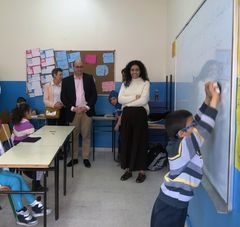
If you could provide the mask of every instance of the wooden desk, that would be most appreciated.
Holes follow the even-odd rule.
[[[115,159],[115,141],[116,133],[114,129],[116,118],[117,117],[111,116],[93,116],[92,119],[93,120],[92,129],[93,153],[93,160],[95,160],[95,138],[96,128],[103,128],[99,131],[104,132],[111,132],[112,142],[112,151],[114,155],[114,161]],[[104,125],[100,125],[98,126],[94,123],[98,121],[104,121],[112,123],[109,125],[110,124]],[[102,130],[105,129],[108,128],[108,130]],[[110,131],[109,129],[110,127]]]

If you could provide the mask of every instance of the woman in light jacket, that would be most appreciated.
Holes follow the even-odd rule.
[[[128,63],[125,69],[125,79],[122,84],[119,94],[118,99],[121,104],[123,109],[121,121],[121,167],[125,169],[125,173],[121,176],[121,180],[126,180],[132,177],[132,171],[139,171],[138,177],[136,179],[136,183],[142,183],[146,177],[145,173],[146,165],[146,161],[148,134],[148,127],[147,116],[149,112],[149,105],[148,107],[150,85],[146,69],[144,65],[141,61],[135,60]]]
[[[65,113],[63,103],[62,103],[60,98],[61,90],[62,74],[63,76],[62,69],[60,68],[56,68],[52,70],[52,73],[53,81],[49,83],[44,86],[44,103],[46,107],[51,107],[60,110],[60,118],[58,119],[47,119],[48,126],[49,125],[65,125]]]

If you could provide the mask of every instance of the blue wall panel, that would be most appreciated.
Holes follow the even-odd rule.
[[[196,191],[195,189],[195,195],[191,202],[190,201],[189,211],[191,227],[239,227],[240,225],[240,198],[239,194],[240,190],[240,172],[236,169],[235,168],[234,175],[234,181],[233,186],[234,190],[233,207],[233,211],[228,213],[229,214],[223,214],[217,213],[217,212],[214,206],[207,193],[201,185]]]

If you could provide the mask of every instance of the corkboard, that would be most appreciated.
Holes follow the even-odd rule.
[[[56,49],[55,54],[56,66],[62,68],[64,71],[64,77],[73,75],[73,61],[80,58],[84,65],[84,71],[85,73],[93,75],[96,84],[97,92],[100,95],[108,94],[111,90],[115,89],[114,69],[115,59],[115,50],[109,51],[89,51],[73,50],[57,51]],[[62,65],[61,61],[61,57],[63,60],[66,53],[67,59],[67,63],[64,59]],[[68,68],[66,67],[68,63]]]

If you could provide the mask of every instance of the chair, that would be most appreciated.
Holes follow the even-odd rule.
[[[12,199],[10,194],[8,194],[8,197],[12,210],[15,217],[16,219],[16,214],[15,209],[13,204]],[[10,192],[11,190],[9,187],[5,186],[0,186],[0,192]]]
[[[2,144],[3,143],[7,141],[10,147],[14,146],[13,145],[11,139],[11,134],[10,129],[8,124],[1,124],[0,127],[0,143],[1,147],[0,152],[0,156],[5,152],[3,147]],[[8,194],[8,198],[14,215],[16,218],[16,213],[14,207],[10,194]],[[12,190],[9,187],[5,186],[0,186],[0,193],[3,192],[9,192]]]
[[[1,124],[0,127],[0,141],[3,143],[7,141],[10,148],[11,146],[12,148],[13,144],[11,140],[11,132],[8,124]]]

